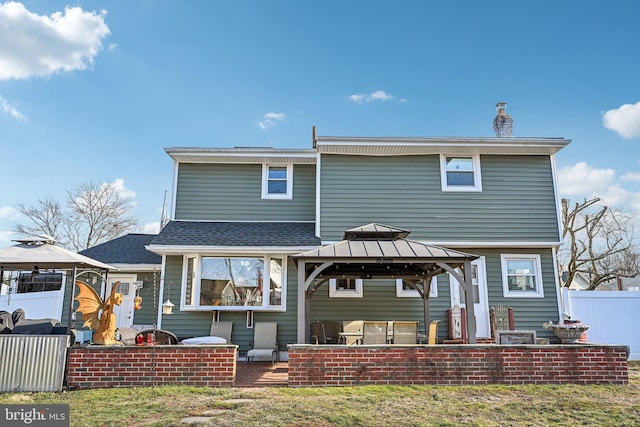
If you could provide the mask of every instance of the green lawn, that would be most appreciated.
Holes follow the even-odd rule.
[[[211,417],[209,424],[198,425],[233,426],[500,426],[544,426],[548,425],[575,426],[640,426],[640,362],[630,362],[630,384],[626,386],[416,386],[377,386],[334,388],[262,388],[248,389],[232,388],[158,387],[154,388],[85,390],[57,393],[12,393],[0,394],[0,403],[35,404],[70,404],[72,426],[160,426],[185,425],[179,422],[186,417],[207,415]]]

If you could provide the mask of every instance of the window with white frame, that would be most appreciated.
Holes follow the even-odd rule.
[[[396,279],[396,297],[420,297],[419,292],[407,283],[402,279]],[[433,277],[431,281],[431,285],[430,290],[429,297],[437,297],[438,294],[437,289],[437,277]]]
[[[540,256],[533,254],[501,254],[501,262],[503,285],[503,293],[505,297],[509,297],[540,298],[544,297],[541,269]]]
[[[330,279],[329,284],[329,296],[332,297],[359,298],[363,297],[363,286],[362,279],[341,278],[339,279]]]
[[[272,165],[264,164],[263,167],[262,190],[262,198],[285,199],[292,199],[293,179],[293,164],[283,165]]]
[[[460,156],[454,156],[440,155],[441,183],[442,191],[482,191],[482,187],[480,167],[480,159],[479,155]]]
[[[285,271],[285,260],[281,258],[263,257],[222,257],[195,255],[187,255],[183,264],[183,280],[181,304],[181,310],[245,310],[249,309],[254,310],[284,309],[284,304],[286,276]]]

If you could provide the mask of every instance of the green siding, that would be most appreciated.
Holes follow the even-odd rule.
[[[376,222],[412,230],[410,238],[416,240],[460,242],[479,241],[560,241],[550,158],[546,156],[481,156],[481,166],[483,190],[479,192],[443,192],[441,188],[439,156],[372,157],[324,155],[321,162],[321,234],[323,241],[336,241],[342,238],[344,230],[367,223]]]
[[[262,164],[180,164],[177,183],[175,220],[226,221],[264,221],[268,220],[287,221],[315,221],[315,165],[294,165],[293,178],[293,199],[286,200],[261,199],[262,179]]]
[[[205,336],[209,335],[212,319],[212,311],[180,311],[179,303],[180,299],[180,288],[182,269],[182,256],[169,256],[166,262],[165,301],[169,292],[167,281],[171,281],[170,299],[176,304],[172,315],[163,315],[162,329],[169,330],[176,334],[180,339],[197,336]],[[288,263],[287,288],[287,301],[286,312],[268,312],[254,311],[254,322],[267,321],[278,321],[278,343],[281,350],[286,350],[286,345],[297,342],[297,328],[296,324],[297,316],[297,272],[293,263],[290,259]],[[233,343],[239,346],[240,351],[248,351],[253,340],[254,328],[246,328],[246,311],[221,311],[220,316],[220,321],[233,321],[232,338]]]

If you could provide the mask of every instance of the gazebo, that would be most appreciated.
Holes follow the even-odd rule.
[[[298,268],[298,315],[298,324],[304,324],[306,328],[298,330],[298,343],[308,342],[311,299],[317,289],[331,278],[372,279],[402,279],[418,292],[423,301],[425,326],[429,326],[430,320],[429,295],[432,278],[440,274],[449,273],[462,285],[467,301],[472,301],[471,262],[480,256],[406,239],[411,231],[381,224],[372,223],[367,225],[346,230],[342,241],[293,256]],[[468,304],[466,312],[466,320],[469,343],[476,344],[476,325],[473,304]]]
[[[67,334],[71,328],[71,315],[73,311],[73,300],[76,279],[80,270],[97,270],[106,274],[110,270],[116,270],[111,266],[90,258],[73,252],[56,245],[54,239],[48,236],[39,236],[26,238],[21,240],[13,240],[19,244],[0,249],[0,283],[4,278],[4,271],[37,271],[51,269],[72,271],[71,289],[69,305],[69,318],[67,324]]]

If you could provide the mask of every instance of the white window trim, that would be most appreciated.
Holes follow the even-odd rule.
[[[501,254],[501,264],[503,288],[503,296],[510,298],[544,298],[544,289],[542,278],[542,273],[540,255],[536,254]],[[534,291],[518,291],[510,290],[508,285],[507,270],[507,261],[512,260],[516,260],[521,259],[534,261],[535,277],[537,289]]]
[[[292,199],[293,187],[293,164],[270,164],[264,163],[262,169],[262,199],[279,199],[283,200]],[[286,167],[287,180],[286,183],[286,194],[272,194],[268,193],[269,171],[269,167]]]
[[[419,291],[412,289],[403,289],[403,279],[396,279],[396,297],[410,297],[415,298],[415,297],[419,298],[420,296]],[[438,297],[437,284],[437,277],[433,277],[431,283],[429,298]]]
[[[336,286],[337,282],[336,279],[329,279],[329,297],[334,298],[363,298],[363,279],[355,279],[356,290],[351,290],[337,289]]]
[[[482,188],[481,171],[480,158],[479,154],[461,155],[452,155],[440,154],[441,187],[443,192],[481,192]],[[469,157],[472,159],[473,167],[474,181],[475,185],[471,186],[452,185],[448,185],[446,170],[446,157]]]
[[[200,293],[201,263],[203,257],[224,257],[223,255],[195,254],[183,254],[180,306],[180,311],[210,311],[214,310],[221,311],[278,311],[282,312],[286,311],[287,301],[286,302],[287,288],[287,257],[258,255],[247,255],[242,258],[262,258],[267,266],[272,258],[280,259],[282,262],[282,285],[281,304],[276,306],[268,304],[269,298],[263,298],[262,305],[240,306],[202,306],[197,303],[197,297]],[[192,304],[186,305],[186,287],[188,260],[190,258],[195,258],[195,282],[192,288]],[[270,270],[265,270],[263,285],[263,295],[268,295],[270,290]]]

